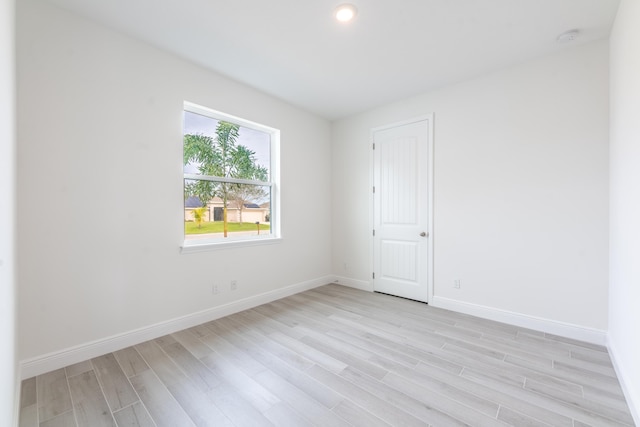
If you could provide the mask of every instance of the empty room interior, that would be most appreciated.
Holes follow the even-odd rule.
[[[0,139],[0,405],[1,426],[407,426],[631,426],[640,424],[640,84],[640,3],[636,0],[350,0],[345,11],[334,1],[0,0]]]

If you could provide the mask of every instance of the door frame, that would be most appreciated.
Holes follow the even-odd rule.
[[[434,113],[428,113],[416,117],[371,128],[369,140],[370,159],[369,200],[370,211],[369,218],[369,222],[370,238],[369,242],[370,262],[370,289],[375,292],[375,288],[373,275],[374,269],[374,239],[373,232],[374,226],[375,204],[373,189],[375,173],[375,159],[373,147],[375,132],[423,121],[427,121],[428,125],[427,134],[427,213],[427,230],[428,235],[427,246],[427,294],[427,303],[431,304],[434,294],[434,231],[433,227],[434,221],[433,215],[434,211],[433,205],[434,197]]]

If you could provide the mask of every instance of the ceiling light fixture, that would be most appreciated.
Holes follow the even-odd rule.
[[[574,41],[579,36],[580,32],[580,31],[576,29],[572,29],[565,32],[564,32],[557,37],[557,42],[562,43],[566,43]]]
[[[342,4],[335,9],[335,17],[338,21],[343,22],[348,22],[352,20],[356,16],[357,12],[357,8],[352,4]]]

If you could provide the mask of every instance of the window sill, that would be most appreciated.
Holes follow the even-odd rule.
[[[181,254],[187,254],[211,251],[247,247],[277,244],[282,241],[282,237],[268,237],[266,238],[259,238],[248,240],[216,241],[202,241],[197,243],[185,244],[180,248]]]

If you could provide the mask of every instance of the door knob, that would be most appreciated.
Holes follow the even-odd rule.
[[[421,232],[420,235],[421,237],[425,237],[429,234],[425,232]]]

